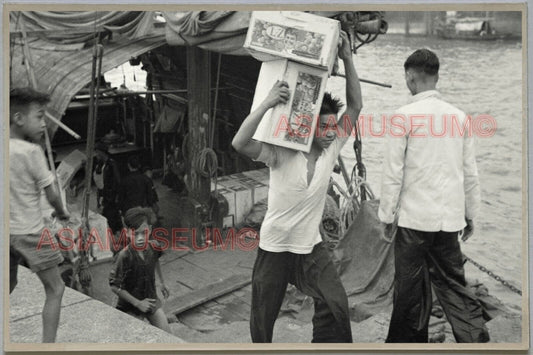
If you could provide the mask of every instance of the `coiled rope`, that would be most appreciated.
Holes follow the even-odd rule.
[[[194,156],[194,160],[193,165],[197,173],[204,177],[209,178],[216,178],[217,173],[218,163],[217,156],[214,150],[210,148],[203,148],[199,153]]]

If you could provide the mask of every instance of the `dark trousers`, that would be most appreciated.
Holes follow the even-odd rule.
[[[428,326],[432,304],[431,284],[452,328],[456,341],[460,343],[483,343],[489,340],[488,332],[484,324],[481,305],[472,293],[466,287],[462,255],[458,239],[458,232],[425,232],[399,227],[397,233],[395,243],[395,271],[393,309],[388,336],[386,341],[390,343],[428,343]]]
[[[323,243],[319,243],[314,248],[311,254],[296,254],[288,252],[275,253],[266,251],[259,248],[257,258],[254,265],[252,284],[252,302],[250,324],[252,341],[261,343],[272,342],[273,328],[285,295],[288,283],[294,284],[300,291],[314,299],[315,312],[313,318],[313,342],[338,343],[352,342],[348,303],[346,292],[341,282],[331,258],[330,253]]]
[[[10,288],[9,293],[13,293],[12,292],[15,288],[18,282],[18,266],[20,258],[20,257],[16,251],[11,247],[10,248],[10,254],[9,258],[10,262],[10,285],[9,283]]]

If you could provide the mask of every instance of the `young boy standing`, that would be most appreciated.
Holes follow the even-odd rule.
[[[45,289],[46,298],[42,313],[43,323],[43,343],[55,342],[60,315],[61,303],[64,290],[64,285],[57,266],[64,260],[58,249],[53,249],[50,244],[45,244],[38,248],[40,237],[44,227],[43,219],[40,202],[41,193],[43,189],[49,202],[54,208],[58,219],[69,219],[68,213],[62,205],[60,196],[54,184],[54,177],[47,165],[42,147],[34,143],[42,140],[46,126],[44,119],[45,107],[49,100],[49,96],[29,88],[18,88],[10,91],[10,130],[9,153],[10,177],[10,294],[16,286],[18,263],[24,260],[33,272],[37,274]]]
[[[109,278],[109,283],[113,292],[119,296],[116,308],[133,316],[142,319],[147,318],[151,324],[170,333],[170,328],[165,314],[162,308],[162,302],[157,296],[155,278],[156,271],[161,282],[161,290],[164,297],[168,297],[169,293],[164,283],[159,261],[162,251],[149,238],[151,231],[150,223],[152,210],[148,208],[135,207],[128,210],[124,216],[124,222],[131,233],[131,243],[117,254]]]

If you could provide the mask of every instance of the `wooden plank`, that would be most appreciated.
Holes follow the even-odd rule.
[[[165,312],[171,314],[178,314],[207,302],[223,295],[241,288],[251,283],[251,279],[249,275],[238,274],[229,277],[220,282],[214,283],[185,295],[168,300],[165,304],[164,307]]]
[[[169,289],[172,298],[182,297],[191,291],[190,289],[196,290],[201,289],[215,283],[220,282],[221,278],[216,277],[210,273],[196,267],[182,258],[180,258],[161,266],[165,281],[165,283]]]
[[[235,246],[235,250],[231,250],[231,245],[226,250],[222,250],[220,245],[216,251],[212,245],[210,249],[203,252],[191,253],[182,258],[204,269],[208,269],[210,273],[220,278],[225,278],[236,273],[251,273],[252,269],[242,268],[238,267],[241,265],[250,265],[251,268],[255,259],[255,252],[252,252],[239,250]]]

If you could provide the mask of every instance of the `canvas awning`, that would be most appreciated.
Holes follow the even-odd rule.
[[[34,74],[36,78],[38,89],[51,95],[51,101],[48,107],[49,113],[58,118],[62,116],[73,96],[91,81],[93,47],[71,51],[66,51],[47,48],[47,43],[42,40],[35,40],[30,43]],[[110,70],[145,52],[166,44],[164,36],[150,36],[104,44],[104,53],[102,63],[102,73]],[[21,87],[29,85],[28,75],[24,64],[21,47],[18,46],[12,56],[12,87]]]
[[[165,44],[164,29],[158,30],[153,27],[153,13],[132,12],[18,12],[10,14],[10,78],[11,88],[29,86],[30,83],[23,53],[21,20],[23,20],[31,57],[32,67],[38,89],[51,95],[51,101],[48,106],[48,112],[53,116],[60,119],[74,95],[91,81],[93,49],[92,41],[99,31],[107,36],[102,42],[104,49],[102,64],[102,74],[141,54]]]
[[[58,118],[62,116],[73,96],[91,81],[93,43],[96,33],[102,33],[104,52],[102,66],[102,74],[131,59],[160,46],[167,44],[171,45],[196,46],[211,51],[235,55],[248,55],[242,47],[249,22],[251,11],[191,11],[169,12],[111,11],[18,11],[10,13],[10,56],[11,60],[10,81],[12,87],[29,86],[29,81],[23,58],[21,22],[23,22],[27,33],[34,74],[39,89],[50,94],[52,99],[49,105],[49,113]],[[339,12],[318,13],[323,16],[333,16]]]
[[[250,11],[189,11],[185,12],[162,12],[167,24],[165,28],[167,43],[171,45],[197,46],[203,49],[220,53],[234,55],[250,55],[243,47],[252,12]],[[309,11],[312,13],[321,16],[328,17],[332,17],[341,13],[340,11]]]

